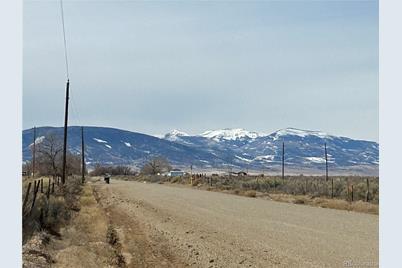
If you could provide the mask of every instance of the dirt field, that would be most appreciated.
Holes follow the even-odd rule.
[[[96,199],[106,214],[110,225],[116,229],[121,245],[119,249],[128,267],[181,267],[189,265],[197,267],[344,267],[348,265],[378,267],[378,216],[367,214],[306,206],[211,192],[154,184],[113,180],[109,186],[100,181],[91,183]]]

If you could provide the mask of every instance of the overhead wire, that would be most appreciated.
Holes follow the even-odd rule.
[[[61,20],[62,26],[63,40],[64,48],[65,64],[67,81],[69,81],[69,62],[67,46],[66,35],[66,29],[65,24],[64,11],[63,0],[59,0],[60,6]],[[80,119],[79,113],[78,113],[75,101],[74,94],[73,95],[74,92],[70,87],[69,92],[70,90],[69,98],[71,106],[72,116],[74,117],[72,121],[77,121],[78,125],[82,125],[82,121]]]
[[[59,0],[60,6],[61,19],[62,27],[63,38],[64,50],[65,63],[66,77],[68,84],[70,79],[69,72],[69,61],[67,48],[66,33],[65,21],[64,17],[64,13],[63,0]],[[73,92],[70,87],[69,90],[69,98],[71,110],[71,114],[70,115],[72,120],[71,121],[75,122],[82,126],[82,122],[78,113]],[[77,148],[71,148],[69,149],[76,153],[81,153],[81,151],[76,149]]]
[[[60,1],[61,18],[62,24],[63,35],[64,47],[65,62],[66,68],[66,77],[68,81],[69,79],[69,70],[68,61],[67,48],[66,35],[65,31],[64,14],[63,1],[61,0]]]

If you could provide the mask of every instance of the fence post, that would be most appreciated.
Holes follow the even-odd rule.
[[[331,181],[331,198],[334,198],[334,180],[332,176]]]
[[[52,186],[52,193],[54,193],[54,181],[53,179]]]
[[[47,199],[49,199],[50,193],[50,186],[51,188],[50,177],[48,180],[48,186],[46,194]]]
[[[352,183],[351,190],[351,200],[353,203],[354,199],[354,187]]]
[[[41,193],[43,193],[43,179],[40,180],[40,185]]]
[[[44,225],[44,214],[42,206],[40,209],[40,214],[39,219],[40,227],[43,227]]]
[[[347,201],[350,201],[350,190],[349,179],[347,179],[347,187],[346,185],[347,189]]]
[[[369,178],[366,178],[367,189],[366,196],[366,202],[369,202]]]
[[[29,182],[26,193],[24,198],[22,210],[24,212],[26,205],[28,201],[28,197],[30,192],[31,184],[31,182]]]
[[[38,182],[34,184],[36,184],[34,188],[35,188],[33,192],[33,199],[30,211],[31,214],[33,208],[34,208],[35,203],[38,190],[39,190],[39,187],[40,181],[36,181]]]
[[[307,195],[308,191],[308,180],[306,176],[305,181],[305,195]]]

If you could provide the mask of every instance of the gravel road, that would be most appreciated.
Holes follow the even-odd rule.
[[[147,245],[140,255],[148,254],[147,249],[155,264],[160,259],[167,266],[175,267],[188,265],[196,267],[350,267],[355,266],[378,267],[378,216],[374,215],[271,201],[213,192],[155,184],[112,180],[109,186],[98,181],[92,184],[99,201],[111,217],[112,223],[121,229],[122,235],[128,238],[133,227],[142,234],[138,243]],[[123,241],[124,254],[130,256],[138,256],[138,247],[124,247],[129,242]],[[143,260],[138,266],[146,267],[147,260]],[[136,235],[129,241],[135,244]],[[125,229],[124,225],[132,226]]]

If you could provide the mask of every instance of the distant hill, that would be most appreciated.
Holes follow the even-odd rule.
[[[150,158],[157,156],[162,156],[168,159],[176,167],[188,167],[192,164],[194,169],[207,170],[226,170],[230,168],[234,170],[243,170],[248,169],[256,171],[273,172],[280,170],[282,151],[282,142],[285,142],[285,163],[287,171],[295,173],[321,173],[325,168],[324,143],[327,144],[329,164],[331,172],[339,174],[365,174],[378,175],[379,151],[378,143],[370,141],[358,140],[331,135],[318,131],[301,130],[292,128],[282,129],[270,134],[262,134],[241,129],[226,129],[207,131],[199,135],[190,135],[178,130],[173,131],[160,138],[145,134],[112,128],[98,127],[84,127],[86,146],[86,161],[89,166],[98,163],[116,165],[129,165],[139,168]],[[72,126],[68,128],[68,146],[70,151],[79,154],[81,144],[80,127]],[[33,129],[23,130],[23,160],[29,160],[32,156],[28,145],[32,144]],[[37,142],[50,133],[63,137],[63,127],[38,127],[37,132]]]

